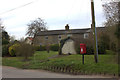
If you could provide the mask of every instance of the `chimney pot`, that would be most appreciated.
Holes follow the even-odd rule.
[[[69,25],[67,24],[66,23],[65,30],[69,30]]]

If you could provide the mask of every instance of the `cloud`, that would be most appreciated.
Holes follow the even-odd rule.
[[[2,18],[5,26],[6,26],[6,30],[11,34],[13,34],[18,37],[21,36],[25,36],[25,33],[27,28],[27,24],[32,20],[34,20],[39,17],[45,20],[46,23],[47,21],[47,24],[50,30],[63,29],[64,29],[64,27],[67,23],[70,24],[70,28],[72,29],[83,28],[90,27],[91,23],[91,5],[90,0],[55,0],[20,0],[2,0],[0,3],[0,13],[14,8],[30,2],[32,1],[36,1],[35,2],[29,5],[15,10],[7,13],[5,14],[0,15],[0,18]],[[94,0],[95,2],[95,10],[96,24],[97,26],[101,26],[102,23],[105,19],[103,15],[102,4],[101,0]]]

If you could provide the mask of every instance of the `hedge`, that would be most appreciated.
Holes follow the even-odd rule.
[[[50,50],[54,51],[58,51],[59,49],[59,44],[53,44],[51,45],[50,46]]]
[[[106,54],[111,55],[115,55],[115,52],[111,50],[106,50]]]
[[[2,40],[2,45],[6,45],[9,44],[9,40],[3,39]]]
[[[38,51],[45,51],[46,49],[46,47],[42,45],[38,46],[34,46],[35,50]]]
[[[9,45],[3,45],[2,48],[2,55],[3,57],[8,55],[9,54],[9,50],[7,49],[9,49]]]

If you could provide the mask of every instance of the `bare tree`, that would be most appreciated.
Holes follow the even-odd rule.
[[[111,2],[103,4],[104,11],[106,18],[107,21],[105,22],[105,26],[111,26],[115,25],[119,23],[119,14],[120,2]]]
[[[106,33],[110,35],[111,39],[111,40],[115,40],[115,38],[111,36],[114,36],[117,38],[117,42],[116,40],[117,44],[117,50],[119,54],[120,52],[120,2],[119,1],[117,2],[112,2],[114,1],[107,3],[103,4],[104,11],[106,18],[107,21],[105,22],[105,26],[110,28],[106,29],[109,30],[105,32],[108,32]],[[117,27],[116,28],[116,29],[113,28]],[[112,31],[112,35],[111,34]]]
[[[30,21],[32,22],[28,24],[28,29],[26,35],[33,37],[37,36],[35,35],[37,34],[41,31],[43,31],[47,30],[47,28],[46,24],[43,19],[39,18],[35,19],[37,20]]]

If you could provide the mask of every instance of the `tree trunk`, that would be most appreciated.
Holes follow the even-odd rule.
[[[32,46],[35,42],[36,33],[33,38],[32,44]]]

